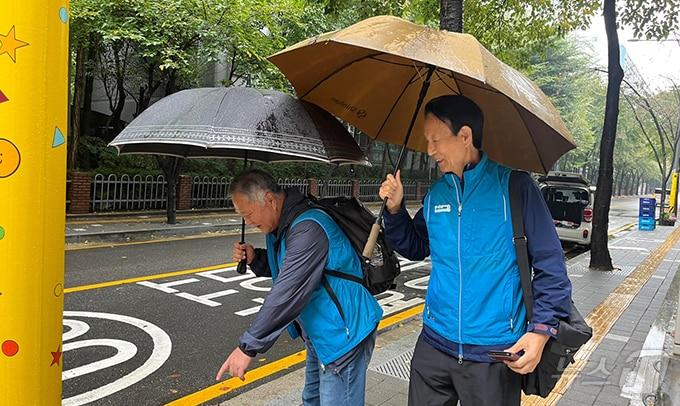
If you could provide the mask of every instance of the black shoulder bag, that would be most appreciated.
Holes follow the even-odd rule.
[[[529,374],[523,375],[522,390],[527,395],[537,395],[544,398],[548,396],[569,364],[574,362],[574,356],[578,349],[592,337],[592,328],[588,326],[572,301],[571,312],[566,320],[560,320],[557,335],[549,339],[544,348],[541,359],[535,370]],[[533,312],[533,298],[531,280],[532,276],[527,247],[527,241],[524,230],[519,181],[520,172],[512,171],[510,178],[510,184],[509,189],[512,221],[513,225],[513,238],[521,279],[524,302],[527,313],[527,320],[531,320]]]

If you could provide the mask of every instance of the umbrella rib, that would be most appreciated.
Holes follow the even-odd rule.
[[[438,70],[434,72],[436,73],[438,78],[452,93],[457,94],[461,94],[460,92],[460,88],[459,86],[459,91],[457,91],[450,86],[445,80],[444,81],[440,75],[440,73]],[[451,75],[451,77],[453,80],[457,85],[457,83],[456,79],[454,75]]]
[[[529,129],[529,127],[524,119],[523,115],[521,113],[518,108],[519,104],[510,99],[511,103],[511,104],[514,108],[519,116],[528,132],[531,136],[530,137],[535,152],[539,159],[541,166],[544,170],[546,172],[548,171],[541,155],[536,144],[533,136],[531,132],[527,130]]]
[[[360,62],[366,59],[374,59],[383,63],[407,67],[411,67],[413,65],[391,61],[379,59],[378,60],[377,56],[384,55],[393,55],[388,53],[382,52],[378,52],[373,54],[364,56],[358,59],[351,61],[344,65],[340,67],[315,84],[312,88],[299,97],[301,99],[305,98],[319,86],[339,72],[352,65],[355,63]]]
[[[378,52],[373,54],[364,56],[358,59],[353,60],[340,67],[326,76],[326,77],[316,82],[313,87],[306,92],[298,98],[303,99],[306,97],[319,86],[339,72],[352,65],[363,60],[372,58],[378,55],[383,54],[383,52]]]
[[[376,133],[375,139],[377,139],[379,135],[382,131],[394,110],[399,102],[406,91],[411,85],[416,82],[413,80],[417,77],[420,77],[418,70],[416,69],[412,77],[407,83],[402,90],[398,98],[396,99],[389,112],[386,116],[378,131]]]

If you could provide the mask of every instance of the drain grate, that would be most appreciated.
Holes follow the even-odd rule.
[[[402,354],[371,369],[377,372],[403,380],[408,381],[410,376],[410,365],[413,354],[413,350],[410,350]]]

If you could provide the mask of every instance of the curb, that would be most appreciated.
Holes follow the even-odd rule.
[[[152,240],[158,237],[169,237],[193,235],[207,233],[223,233],[242,229],[240,224],[221,224],[216,225],[180,226],[169,228],[162,228],[120,231],[113,231],[79,234],[66,234],[65,239],[65,244],[90,243],[102,243],[106,242],[111,243],[119,242],[146,241]]]

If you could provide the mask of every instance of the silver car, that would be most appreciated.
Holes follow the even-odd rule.
[[[590,185],[588,181],[578,173],[561,172],[555,171],[538,178],[539,187],[549,209],[560,240],[574,243],[590,247],[591,240],[594,196],[595,187]]]

